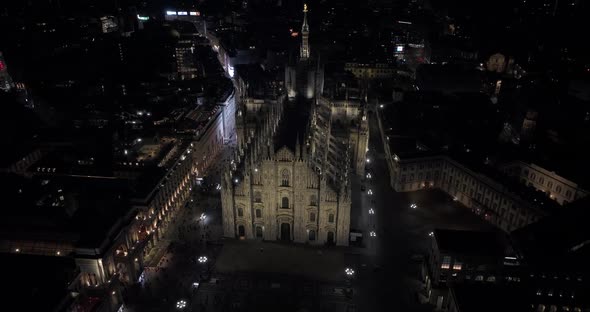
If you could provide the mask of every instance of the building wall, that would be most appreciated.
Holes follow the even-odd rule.
[[[356,78],[361,79],[380,79],[393,77],[393,76],[397,71],[386,64],[375,64],[353,63],[345,63],[345,70],[351,72]]]
[[[289,241],[319,245],[328,243],[328,236],[333,234],[333,243],[347,246],[350,221],[350,200],[338,195],[323,179],[309,167],[308,163],[286,148],[282,148],[270,159],[263,160],[257,165],[248,168],[242,179],[226,177],[222,190],[222,201],[224,221],[224,236],[229,237],[243,237],[247,239],[283,240],[282,224],[289,224]],[[257,236],[257,227],[262,232],[262,236]],[[256,210],[261,210],[258,215]],[[288,201],[288,207],[284,206]]]
[[[502,185],[481,174],[474,172],[455,161],[445,156],[438,156],[401,160],[396,154],[388,158],[391,177],[391,186],[397,191],[414,191],[434,187],[442,190],[464,205],[470,208],[477,214],[487,221],[508,232],[524,226],[537,220],[546,214],[544,211],[525,201],[509,191]]]
[[[535,164],[529,164],[522,162],[514,162],[507,165],[503,168],[504,172],[512,176],[518,177],[521,182],[538,190],[544,192],[551,198],[561,205],[563,205],[588,195],[588,192],[575,183],[561,176],[554,172],[545,169]]]

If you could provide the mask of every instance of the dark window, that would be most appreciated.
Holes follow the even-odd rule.
[[[288,197],[283,197],[282,199],[282,203],[281,207],[283,208],[287,208],[288,210],[289,206],[289,201]]]
[[[281,186],[289,186],[290,184],[290,175],[288,170],[286,169],[285,168],[282,172],[282,175]]]
[[[260,218],[262,217],[261,213],[261,209],[256,209],[255,215],[256,213],[256,218]]]
[[[317,196],[315,195],[311,195],[310,198],[310,205],[315,206],[317,205]]]
[[[243,216],[243,208],[238,208],[238,216],[241,217]]]
[[[315,212],[311,212],[309,216],[309,221],[311,222],[315,222],[316,218],[316,216]]]
[[[309,240],[311,241],[315,241],[316,237],[316,233],[315,230],[310,230],[309,233]]]
[[[334,214],[329,214],[328,222],[331,223],[335,222],[334,221]]]

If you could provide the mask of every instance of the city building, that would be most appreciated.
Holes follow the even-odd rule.
[[[468,161],[459,161],[448,155],[427,151],[423,152],[417,151],[415,145],[409,149],[417,152],[405,154],[400,150],[395,138],[387,140],[386,146],[392,148],[387,152],[391,181],[391,185],[394,190],[404,192],[430,188],[437,188],[443,190],[455,200],[472,209],[474,213],[501,229],[509,232],[533,222],[553,212],[557,205],[547,197],[536,193],[489,166]],[[469,167],[467,163],[473,164]]]
[[[299,50],[299,55],[297,59],[291,59],[289,64],[285,68],[285,86],[288,99],[293,101],[297,96],[302,96],[306,99],[312,99],[322,94],[324,86],[324,67],[320,62],[319,55],[317,59],[312,56],[309,41],[310,30],[307,20],[308,7],[304,4],[304,18],[301,33],[302,39]]]
[[[277,93],[277,76],[256,66],[244,66],[237,69],[236,75],[239,97],[236,119],[238,149],[224,176],[222,186],[222,200],[224,236],[235,238],[292,241],[298,243],[348,245],[349,239],[351,192],[349,168],[354,165],[358,172],[363,172],[368,136],[368,128],[358,91],[355,97],[321,97],[320,88],[313,77],[318,71],[307,71],[310,59],[308,41],[302,38],[298,67],[291,69],[295,77],[306,76],[297,81],[312,82],[305,90],[313,92],[296,92],[292,81],[286,74],[283,92]],[[307,6],[304,6],[303,30],[308,31],[307,20]],[[359,145],[364,150],[360,153],[356,150]],[[362,160],[361,166],[356,163],[357,158]]]
[[[381,79],[390,78],[394,76],[398,71],[389,64],[381,63],[368,63],[350,62],[346,62],[345,65],[345,70],[351,72],[356,78],[361,79]]]
[[[519,179],[525,185],[534,187],[535,189],[547,194],[548,197],[554,200],[561,205],[565,205],[571,202],[587,196],[589,192],[581,187],[576,183],[565,178],[552,171],[550,171],[535,164],[522,162],[523,161],[517,161],[504,165],[503,168],[506,173]]]
[[[194,53],[195,46],[191,40],[179,40],[175,48],[175,56],[177,68],[178,75],[180,80],[191,79],[196,77],[198,70],[196,64],[196,57]]]
[[[435,229],[430,235],[431,239],[431,245],[428,263],[428,274],[426,278],[426,286],[427,298],[439,309],[450,304],[449,287],[466,284],[470,285],[491,284],[503,283],[507,278],[519,280],[519,271],[515,269],[520,266],[520,261],[515,251],[509,243],[508,238],[502,235],[502,233],[439,229]]]
[[[508,311],[544,311],[544,309],[535,310],[531,308],[531,297],[526,294],[522,287],[511,285],[501,285],[480,283],[475,285],[455,285],[449,288],[448,299],[446,306],[437,306],[438,309],[442,309],[451,312],[485,312]]]
[[[350,219],[350,186],[342,182],[338,189],[326,176],[315,170],[311,160],[311,151],[305,135],[308,116],[292,104],[285,109],[286,99],[282,96],[276,99],[260,99],[246,98],[237,112],[237,122],[238,156],[231,166],[237,170],[226,172],[222,185],[222,197],[224,236],[250,239],[279,240],[313,244],[328,244],[347,245]]]
[[[101,16],[100,19],[102,33],[109,33],[114,32],[118,30],[118,26],[116,18],[113,16]]]
[[[0,90],[6,91],[10,91],[14,86],[14,84],[10,75],[5,61],[2,52],[0,52]]]

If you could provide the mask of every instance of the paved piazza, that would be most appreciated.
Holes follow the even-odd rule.
[[[264,273],[276,273],[289,275],[321,281],[341,282],[345,280],[344,269],[356,261],[354,251],[348,248],[325,248],[311,247],[302,245],[284,244],[272,242],[244,241],[236,241],[230,240],[225,242],[215,266],[216,272],[221,273],[257,272]]]

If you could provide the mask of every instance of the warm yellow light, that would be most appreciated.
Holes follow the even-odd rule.
[[[307,4],[304,4],[304,8],[303,12],[308,12],[308,9]]]

